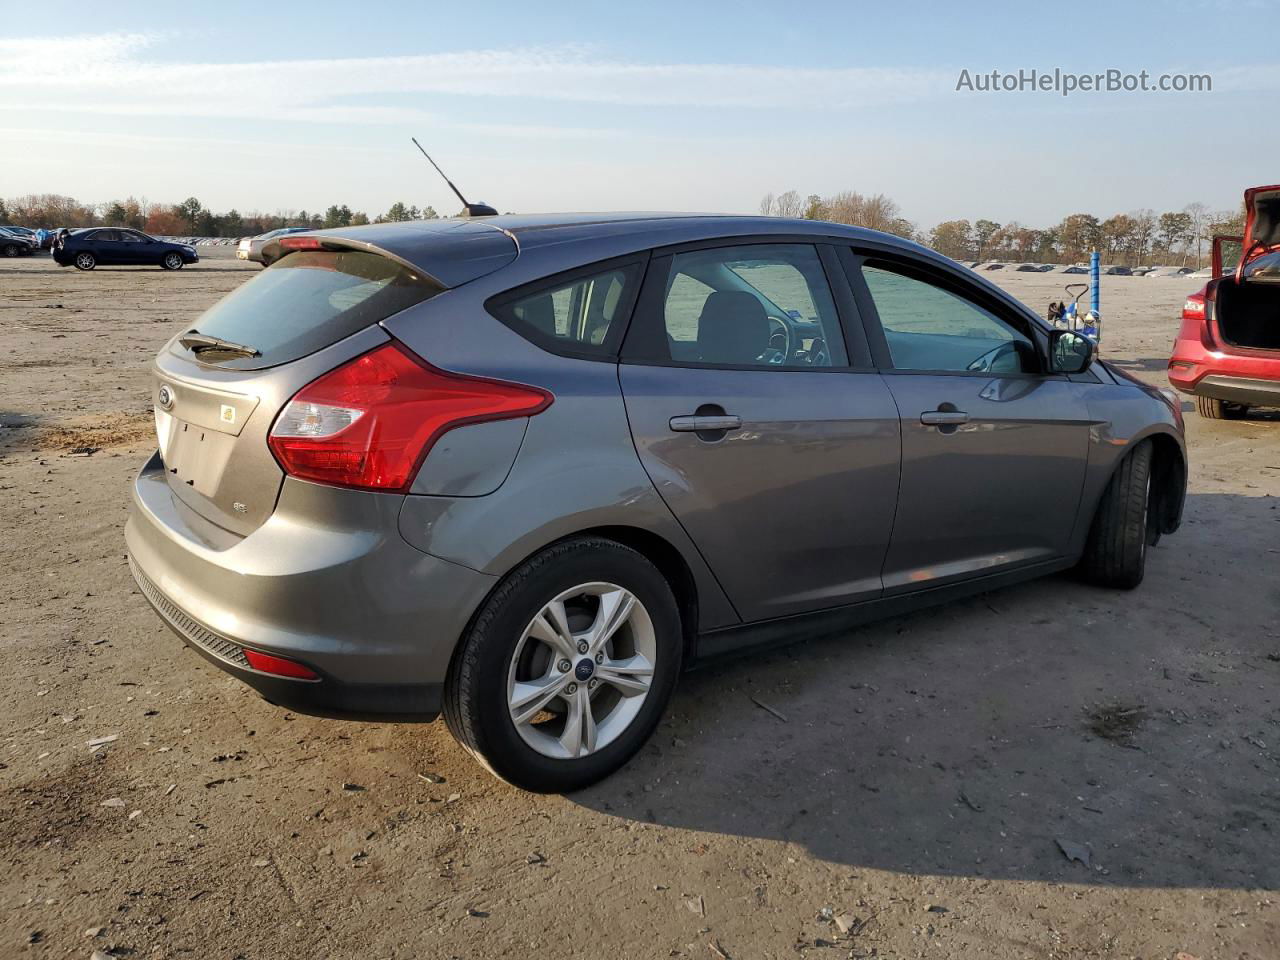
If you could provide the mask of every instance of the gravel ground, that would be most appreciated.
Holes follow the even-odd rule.
[[[530,797],[493,780],[454,744],[442,725],[379,725],[316,719],[278,710],[181,647],[132,587],[121,544],[130,480],[153,446],[145,365],[163,340],[257,268],[219,257],[179,271],[101,268],[85,275],[39,259],[0,262],[0,652],[0,698],[9,717],[0,728],[0,943],[6,956],[88,957],[93,950],[130,957],[715,957],[1166,958],[1280,957],[1280,584],[1280,416],[1208,423],[1188,412],[1192,486],[1183,529],[1150,552],[1146,582],[1132,594],[1098,590],[1059,576],[760,656],[713,664],[684,678],[668,717],[642,755],[610,781],[574,796]],[[1146,380],[1161,382],[1179,305],[1195,281],[1105,278],[1106,353]],[[1014,275],[996,278],[1039,309],[1069,277]]]

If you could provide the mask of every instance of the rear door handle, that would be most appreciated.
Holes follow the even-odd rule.
[[[960,411],[951,411],[937,410],[924,412],[920,415],[920,422],[925,425],[938,426],[953,426],[968,423],[970,418],[967,413]]]
[[[741,418],[733,415],[719,415],[715,416],[701,415],[674,416],[669,422],[670,430],[677,432],[710,432],[737,429],[741,427]]]

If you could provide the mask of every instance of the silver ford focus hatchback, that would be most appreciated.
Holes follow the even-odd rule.
[[[805,220],[655,214],[491,217],[378,225],[277,237],[269,266],[169,341],[153,363],[158,450],[138,475],[126,534],[131,568],[143,594],[187,644],[276,703],[304,711],[391,718],[444,716],[455,737],[495,774],[530,791],[572,791],[610,774],[639,749],[658,722],[683,666],[746,645],[774,645],[1071,567],[1094,583],[1131,589],[1142,580],[1147,547],[1179,526],[1187,479],[1179,404],[1097,358],[1093,341],[1047,323],[989,282],[921,246],[876,232]]]

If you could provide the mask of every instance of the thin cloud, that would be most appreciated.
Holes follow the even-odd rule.
[[[948,72],[877,68],[819,68],[723,64],[629,63],[592,57],[579,47],[465,51],[414,56],[266,61],[226,64],[165,62],[144,56],[163,39],[154,35],[114,34],[89,37],[35,38],[0,41],[0,84],[12,95],[7,104],[101,112],[179,115],[208,112],[208,101],[221,99],[217,115],[278,118],[288,110],[298,119],[331,121],[341,99],[341,119],[392,122],[391,108],[350,105],[353,97],[420,94],[533,99],[614,105],[813,109],[934,96],[947,91],[953,80]]]

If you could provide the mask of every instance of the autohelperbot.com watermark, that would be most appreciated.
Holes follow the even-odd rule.
[[[1206,73],[1155,73],[1145,70],[1133,72],[1113,68],[1091,73],[1077,73],[1056,68],[1052,70],[1022,69],[1015,71],[972,71],[966,68],[961,70],[955,88],[956,92],[995,93],[1055,93],[1065,97],[1078,92],[1091,93],[1128,93],[1143,92],[1166,93],[1207,93],[1213,90],[1213,77]]]

